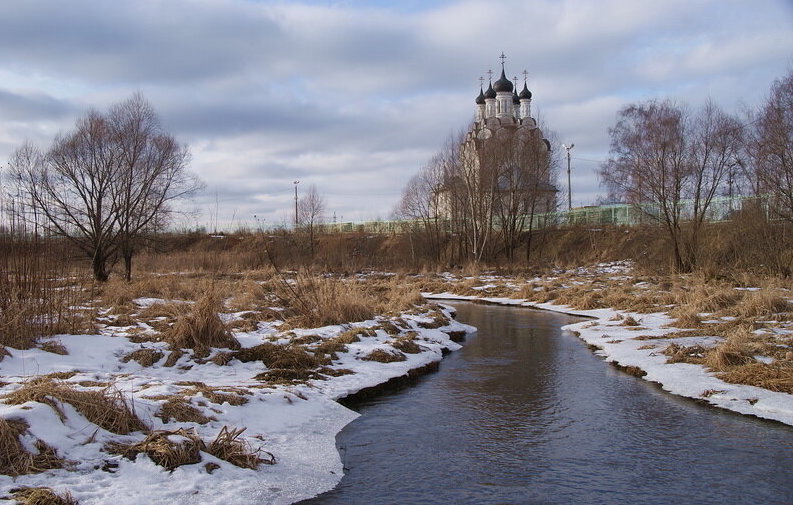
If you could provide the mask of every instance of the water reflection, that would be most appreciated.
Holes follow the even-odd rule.
[[[661,392],[657,387],[612,369],[573,336],[558,329],[573,319],[562,315],[514,308],[460,304],[458,319],[480,328],[461,350],[446,357],[438,373],[427,376],[419,384],[356,406],[363,415],[340,434],[338,440],[348,472],[337,489],[303,504],[568,504],[572,503],[695,504],[793,504],[793,429],[712,409]]]

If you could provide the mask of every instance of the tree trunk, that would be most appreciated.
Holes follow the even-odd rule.
[[[104,282],[108,280],[109,276],[106,269],[106,259],[104,255],[97,251],[94,255],[92,259],[92,268],[95,281]]]

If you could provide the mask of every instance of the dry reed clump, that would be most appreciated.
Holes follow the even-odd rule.
[[[259,465],[263,463],[271,465],[276,463],[274,455],[260,448],[254,450],[248,442],[239,438],[246,428],[229,428],[224,426],[215,439],[206,448],[206,452],[218,458],[226,461],[234,465],[242,468],[257,469]],[[260,454],[267,454],[266,458],[261,457]]]
[[[79,505],[79,503],[68,491],[61,495],[56,494],[51,488],[43,487],[23,487],[10,490],[11,495],[5,499],[14,499],[20,505]]]
[[[208,291],[192,306],[190,311],[182,315],[173,326],[165,333],[164,338],[174,349],[192,349],[195,357],[207,357],[212,347],[239,349],[240,345],[221,320],[218,314],[222,308],[220,301],[213,291]]]
[[[132,360],[136,361],[139,364],[144,367],[148,367],[153,365],[163,358],[164,353],[156,349],[146,348],[141,348],[125,355],[121,361],[126,363]]]
[[[733,341],[728,341],[708,351],[704,363],[710,368],[716,371],[725,371],[738,366],[750,364],[756,361],[751,354],[744,346]]]
[[[304,383],[309,380],[324,380],[323,374],[319,370],[299,369],[290,369],[274,368],[258,374],[252,378],[272,384],[279,384],[290,385],[298,383]]]
[[[408,332],[407,334],[397,339],[387,342],[386,343],[401,352],[409,354],[417,354],[422,352],[422,348],[415,342],[415,338],[419,335],[415,332]]]
[[[260,464],[275,464],[275,456],[259,448],[254,450],[248,442],[239,438],[245,428],[231,428],[224,426],[214,440],[207,444],[198,436],[195,430],[181,428],[174,431],[161,430],[149,433],[144,440],[133,444],[113,442],[104,446],[107,452],[120,455],[134,461],[138,454],[145,453],[156,464],[170,471],[180,466],[199,463],[202,459],[200,454],[202,451],[242,468],[257,469]],[[268,458],[263,458],[259,454],[267,454]]]
[[[675,319],[674,326],[680,328],[700,328],[702,325],[702,320],[696,307],[688,306],[678,306],[669,311],[669,316]]]
[[[739,317],[746,318],[771,317],[791,310],[790,304],[786,299],[770,290],[765,289],[758,291],[748,292],[740,303],[734,308]]]
[[[261,361],[269,368],[300,370],[313,369],[321,364],[316,357],[306,352],[302,346],[280,345],[269,343],[264,343],[253,347],[241,349],[235,353],[235,357],[242,362]]]
[[[165,367],[173,367],[178,361],[181,357],[185,355],[185,352],[180,349],[175,349],[169,353],[168,357],[163,365]]]
[[[298,273],[294,279],[288,279],[282,276],[276,285],[275,292],[281,303],[287,309],[288,323],[295,327],[316,327],[371,319],[375,313],[375,309],[379,304],[356,282],[345,282],[339,279],[315,276],[307,273]]]
[[[214,354],[214,355],[208,360],[219,366],[225,366],[229,364],[234,357],[234,354],[231,352],[225,352],[221,351]]]
[[[429,322],[419,321],[417,323],[420,327],[430,329],[435,329],[440,328],[446,326],[450,324],[449,318],[445,316],[442,312],[435,310],[423,316],[432,319]]]
[[[168,423],[172,420],[178,422],[192,422],[203,425],[215,420],[215,418],[204,415],[201,411],[194,406],[186,399],[180,396],[171,396],[162,404],[155,415],[161,419],[164,423]]]
[[[66,417],[58,402],[70,404],[82,415],[91,422],[108,431],[119,434],[126,434],[147,429],[146,425],[126,402],[121,392],[114,388],[105,388],[99,391],[91,390],[79,390],[66,383],[57,382],[48,378],[32,379],[15,391],[2,397],[6,403],[16,405],[31,401],[46,404],[53,408],[62,420]]]
[[[627,316],[622,322],[621,325],[626,326],[639,326],[640,324],[635,318],[631,316]]]
[[[681,363],[704,364],[708,350],[699,345],[687,346],[682,346],[678,344],[672,343],[662,353],[668,356],[667,363]]]
[[[347,345],[336,337],[327,339],[322,342],[313,348],[314,354],[319,361],[326,361],[328,357],[331,360],[338,359],[338,353],[343,353],[348,351]]]
[[[155,431],[150,433],[140,442],[129,444],[114,442],[106,444],[105,449],[108,453],[120,455],[135,462],[138,454],[145,453],[156,464],[170,471],[180,466],[198,463],[201,459],[200,451],[205,447],[204,443],[194,430],[180,429],[173,431]]]
[[[380,322],[374,327],[374,331],[379,329],[385,331],[389,335],[393,336],[401,334],[401,329],[393,322],[388,320],[384,320]],[[425,323],[428,324],[433,324],[431,323]]]
[[[0,238],[0,345],[21,349],[31,348],[39,338],[60,333],[75,333],[84,331],[90,327],[82,311],[74,308],[84,303],[81,286],[69,277],[61,255],[54,249],[52,241],[42,240],[35,234],[24,232],[24,223],[13,223]],[[22,230],[14,229],[17,224]]]
[[[377,348],[361,359],[367,361],[374,361],[382,363],[400,362],[406,360],[406,355],[397,350],[390,351],[385,349]]]
[[[708,313],[714,313],[732,307],[741,300],[742,294],[729,286],[719,285],[708,283],[701,279],[692,279],[693,286],[685,288],[681,287],[675,292],[675,303],[681,306],[690,307],[692,311],[699,313],[703,312]]]
[[[746,365],[734,367],[726,371],[716,374],[720,379],[730,383],[750,385],[767,389],[772,391],[793,394],[793,368],[784,364],[767,364],[754,362]]]
[[[191,396],[199,394],[212,403],[220,404],[227,403],[234,406],[238,406],[246,404],[249,400],[244,396],[251,393],[243,388],[231,387],[211,387],[202,382],[192,381],[186,382],[178,382],[177,385],[184,386],[189,386],[189,388],[182,391],[182,394]]]
[[[46,352],[61,355],[68,355],[68,351],[63,344],[56,340],[48,340],[40,343],[39,348]]]
[[[18,438],[30,427],[23,419],[7,419],[0,417],[0,474],[8,475],[13,477],[25,474],[38,473],[51,469],[64,468],[66,461],[56,455],[55,450],[40,440],[35,441],[36,454],[29,452]]]

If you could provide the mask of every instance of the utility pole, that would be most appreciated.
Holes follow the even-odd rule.
[[[571,144],[568,146],[562,143],[562,147],[566,149],[567,153],[567,166],[568,188],[568,212],[572,210],[571,187],[571,156],[570,152],[573,148],[575,144]]]
[[[294,195],[295,205],[295,214],[294,219],[295,229],[297,229],[299,223],[298,218],[298,185],[300,181],[296,179],[293,183],[294,185],[295,197]]]

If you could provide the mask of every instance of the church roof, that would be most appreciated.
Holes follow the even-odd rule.
[[[520,103],[520,99],[516,91],[513,91],[513,102],[515,105],[519,105]]]
[[[506,78],[505,73],[502,67],[501,77],[494,83],[493,89],[497,92],[513,92],[513,84],[510,80]]]
[[[524,83],[524,87],[522,91],[520,92],[519,97],[519,98],[524,99],[530,99],[532,98],[532,94],[528,89],[526,83]]]
[[[479,105],[484,104],[485,104],[485,97],[481,88],[480,86],[480,92],[475,101],[475,103]]]
[[[489,99],[487,98],[492,98],[492,99],[496,98],[496,92],[493,87],[492,83],[490,83],[488,88],[484,93],[484,98]]]

